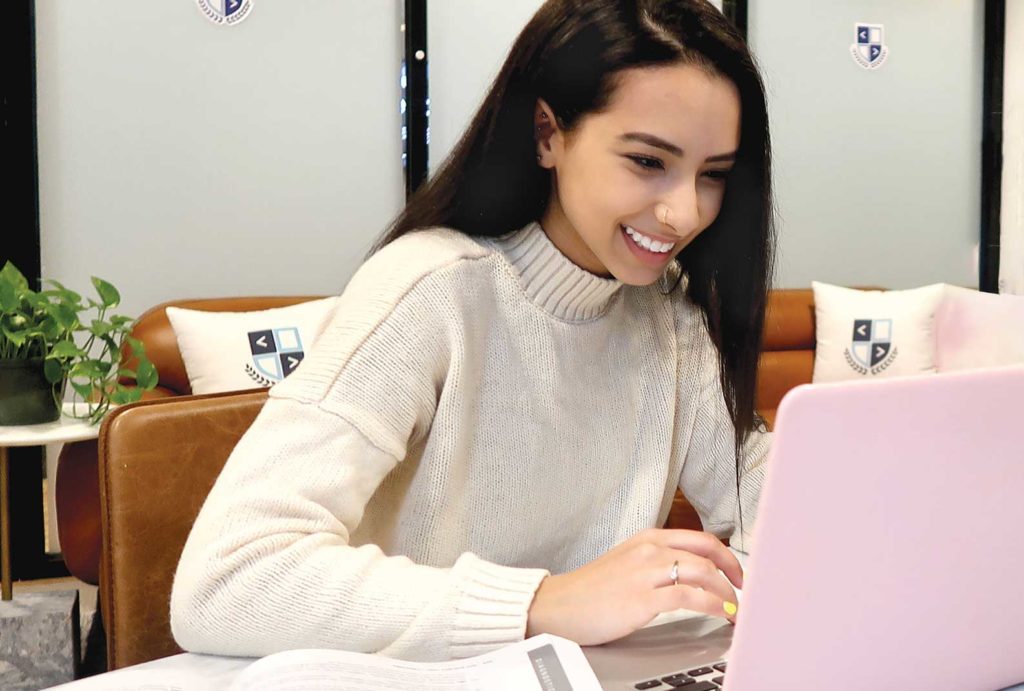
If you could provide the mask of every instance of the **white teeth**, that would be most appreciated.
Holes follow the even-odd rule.
[[[634,239],[637,244],[650,251],[657,253],[666,253],[673,248],[674,243],[664,243],[653,239],[640,233],[631,227],[627,226],[623,226],[627,234]]]

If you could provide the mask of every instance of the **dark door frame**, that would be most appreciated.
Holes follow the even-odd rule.
[[[1003,84],[1005,41],[1006,32],[1005,17],[1006,0],[985,0],[984,18],[982,160],[980,246],[979,259],[979,288],[985,292],[998,293],[999,269],[1000,264],[1002,160],[1003,136]]]
[[[0,158],[3,218],[2,223],[4,229],[0,265],[12,260],[35,288],[40,289],[41,264],[36,117],[35,10],[33,0],[9,0],[2,4],[0,26],[4,27],[0,40],[3,45],[3,88],[2,111],[4,156]],[[58,577],[68,574],[60,555],[46,554],[42,486],[45,473],[42,449],[38,447],[10,448],[10,498],[12,575],[15,580]]]

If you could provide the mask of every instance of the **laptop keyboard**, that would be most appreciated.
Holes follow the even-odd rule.
[[[708,666],[688,669],[671,674],[636,682],[633,687],[638,690],[657,689],[667,691],[672,688],[679,688],[685,691],[714,691],[722,687],[726,670],[726,662],[722,661]]]

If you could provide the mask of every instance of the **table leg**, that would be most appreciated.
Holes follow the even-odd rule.
[[[8,451],[6,447],[0,446],[0,592],[3,601],[12,601],[12,588],[10,554],[9,491],[8,458]]]

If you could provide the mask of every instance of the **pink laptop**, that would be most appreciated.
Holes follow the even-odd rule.
[[[1024,367],[863,382],[797,387],[785,397],[778,412],[772,453],[731,648],[725,650],[732,627],[704,619],[652,627],[613,644],[584,650],[606,688],[672,688],[694,667],[706,669],[688,687],[724,684],[725,691],[912,689],[926,690],[1005,689],[1024,682]],[[724,657],[728,665],[706,670]]]

